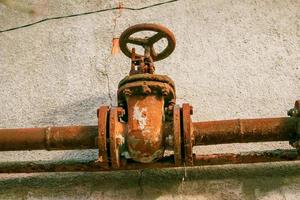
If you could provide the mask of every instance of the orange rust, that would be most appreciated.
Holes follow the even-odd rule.
[[[299,120],[297,126],[296,134],[294,134],[292,138],[291,138],[289,142],[291,146],[295,147],[300,153],[300,100],[296,100],[298,101],[295,101],[295,105],[294,108],[293,108],[288,111],[288,115],[295,119],[297,119]]]
[[[274,151],[252,152],[248,152],[236,154],[230,153],[219,154],[199,155],[194,155],[195,165],[209,165],[230,164],[254,163],[267,162],[275,162],[282,161],[297,160],[300,158],[298,155],[297,151],[293,150],[274,150]]]
[[[107,150],[108,149],[107,144],[108,133],[107,132],[108,114],[108,106],[101,106],[98,111],[98,152],[98,158],[97,163],[98,161],[100,166],[108,168],[109,164]]]
[[[129,96],[127,102],[128,108],[128,125],[127,142],[129,154],[132,158],[134,160],[141,162],[147,163],[151,162],[156,159],[160,159],[163,155],[164,151],[163,118],[164,114],[163,111],[164,105],[162,96],[149,95],[145,96],[141,95],[142,96]]]
[[[121,164],[121,160],[120,155],[121,154],[120,149],[122,145],[125,145],[125,140],[126,124],[119,121],[120,114],[121,108],[114,107],[110,109],[109,120],[109,133],[110,155],[110,159],[112,168],[119,168]]]
[[[173,132],[174,142],[173,146],[174,152],[174,162],[176,166],[180,166],[182,163],[182,154],[181,131],[181,125],[180,120],[181,122],[180,115],[180,107],[177,105],[175,105],[173,113]]]
[[[0,173],[21,173],[44,172],[60,172],[83,171],[101,171],[124,170],[132,170],[152,168],[168,168],[175,167],[172,156],[166,157],[159,161],[154,163],[142,163],[130,161],[125,165],[124,165],[119,168],[103,168],[97,163],[93,161],[80,161],[51,163],[31,162],[26,162],[16,163],[16,162],[0,164]],[[200,155],[194,156],[194,166],[218,165],[229,164],[253,163],[272,162],[276,162],[296,160],[300,160],[296,150],[277,150],[273,151],[257,152],[252,152],[236,154],[222,154]],[[179,165],[183,167],[185,165]]]
[[[155,69],[153,62],[164,59],[171,54],[174,49],[176,44],[174,35],[166,28],[156,24],[139,24],[125,30],[120,37],[120,48],[125,55],[131,58],[131,69],[129,75],[120,81],[118,88],[118,106],[123,107],[127,113],[122,118],[128,125],[128,130],[126,134],[126,143],[128,152],[122,152],[129,154],[130,159],[143,163],[150,163],[163,158],[165,148],[167,148],[166,136],[172,137],[173,133],[169,133],[171,129],[167,126],[171,123],[166,123],[166,121],[171,121],[169,116],[172,116],[172,110],[175,103],[175,89],[173,81],[166,76],[156,75],[153,74]],[[154,48],[154,44],[164,37],[168,40],[168,44],[166,48],[157,54]],[[141,31],[153,31],[157,33],[148,38],[134,38],[130,36]],[[144,55],[136,54],[135,48],[129,49],[127,45],[129,43],[142,46],[145,50]]]
[[[192,109],[190,105],[186,103],[184,103],[182,107],[182,119],[183,133],[182,138],[183,136],[184,148],[184,152],[185,164],[192,167],[193,163],[192,149],[193,145],[193,132],[191,116],[191,111]]]
[[[236,143],[258,142],[273,141],[288,141],[296,134],[297,126],[300,120],[296,118],[287,118],[272,118],[250,119],[224,120],[219,121],[201,122],[197,122],[193,123],[195,141],[195,145],[205,145],[215,144]]]
[[[174,89],[175,89],[175,85],[172,79],[165,75],[151,74],[135,74],[137,75],[133,75],[127,76],[120,81],[118,86],[119,88],[124,85],[128,83],[129,83],[140,81],[154,81],[159,82],[166,83],[172,87]]]
[[[57,127],[35,128],[6,129],[0,129],[0,151],[30,150],[38,150],[42,149],[53,150],[82,149],[86,149],[95,148],[96,144],[97,130],[98,130],[97,126],[67,126],[65,127]]]
[[[170,128],[166,128],[166,118],[165,109],[169,108],[171,104],[174,105],[175,99],[175,90],[173,81],[166,76],[147,74],[135,74],[126,77],[120,81],[118,91],[118,105],[126,109],[126,114],[122,119],[128,123],[128,130],[126,134],[126,141],[129,157],[134,160],[139,162],[148,163],[153,162],[163,157],[164,151],[167,146],[165,142],[165,137],[171,134]]]
[[[297,135],[297,124],[300,124],[300,118],[285,118],[246,119],[240,120],[228,120],[205,122],[193,122],[193,132],[195,139],[195,145],[208,145],[215,144],[238,143],[274,141],[289,141],[293,135]],[[53,150],[76,149],[82,149],[97,148],[98,126],[67,126],[65,127],[26,128],[12,129],[0,129],[0,151],[29,150],[35,150],[44,149]],[[164,133],[168,135],[173,133]]]
[[[96,141],[98,126],[67,126],[65,127],[56,127],[34,128],[6,129],[0,129],[0,151],[28,150],[40,150],[42,149],[53,150],[84,149],[95,148],[97,141]]]
[[[121,105],[126,105],[128,95],[129,96],[152,95],[150,94],[152,94],[160,96],[164,96],[164,103],[165,108],[171,101],[174,101],[175,97],[175,90],[172,86],[167,83],[165,83],[157,81],[153,81],[143,80],[142,78],[135,82],[130,82],[120,86],[117,93],[118,93],[118,104]],[[151,90],[149,91],[150,90],[145,91],[145,86]],[[136,76],[138,75],[134,75],[132,76]]]
[[[131,58],[132,53],[129,49],[127,45],[129,43],[142,46],[146,49],[149,48],[150,57],[154,60],[152,61],[158,61],[163,59],[169,56],[174,50],[176,45],[176,41],[174,36],[172,32],[168,29],[160,25],[156,24],[148,24],[144,23],[146,24],[140,24],[130,27],[123,32],[120,37],[120,47],[122,51],[127,57]],[[160,40],[163,38],[167,38],[168,44],[166,48],[159,53],[156,53],[154,49],[154,44]],[[134,34],[135,33],[143,31],[153,31],[157,33],[148,38],[134,38],[130,36]],[[143,55],[136,54],[136,57],[143,57]]]
[[[119,43],[119,38],[113,38],[112,41],[112,47],[111,54],[114,55],[118,54],[120,50]]]

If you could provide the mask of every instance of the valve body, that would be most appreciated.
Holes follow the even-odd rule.
[[[118,97],[118,103],[120,107],[125,107],[126,113],[125,119],[127,122],[128,128],[125,134],[129,156],[134,160],[139,162],[146,163],[152,162],[163,157],[165,146],[164,142],[165,134],[163,128],[166,122],[165,112],[166,108],[175,98],[174,82],[169,77],[150,74],[136,74],[125,77],[119,84]]]

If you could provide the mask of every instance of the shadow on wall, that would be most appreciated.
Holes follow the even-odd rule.
[[[0,180],[0,199],[18,198],[27,199],[35,198],[39,199],[43,198],[58,199],[151,199],[164,198],[168,199],[177,198],[212,199],[249,199],[266,198],[271,199],[275,198],[284,199],[286,194],[292,194],[296,197],[300,195],[300,177],[299,173],[300,167],[299,162],[291,162],[289,163],[274,163],[231,166],[230,165],[222,166],[199,167],[191,168],[182,168],[118,172],[101,172],[95,173],[91,172],[81,173],[54,173],[26,175],[23,177],[12,175]],[[185,181],[181,178],[187,173]]]
[[[108,97],[88,97],[90,98],[83,99],[64,106],[57,108],[46,113],[39,119],[32,124],[37,127],[50,126],[56,126],[79,125],[97,125],[97,110],[100,105],[110,105],[110,101]],[[112,98],[116,98],[114,93]]]
[[[97,118],[97,110],[101,105],[105,105],[109,106],[110,102],[109,97],[92,97],[77,101],[63,107],[56,108],[56,109],[49,112],[44,115],[38,120],[32,124],[37,127],[54,126],[84,125],[98,125]],[[51,151],[50,153],[55,156],[49,156],[48,153],[50,152],[41,153],[47,157],[52,157],[52,160],[70,160],[74,159],[78,160],[83,159],[96,160],[98,155],[98,150],[94,149],[88,149],[84,150],[74,150],[66,151],[58,153],[55,151]],[[114,92],[111,96],[116,100],[116,95]]]

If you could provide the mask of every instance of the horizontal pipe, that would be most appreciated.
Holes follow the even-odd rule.
[[[240,153],[238,154],[230,153],[202,155],[194,155],[194,164],[197,165],[213,165],[234,164],[259,163],[264,162],[275,162],[284,161],[299,160],[300,158],[296,149],[289,149],[287,150],[276,150],[268,151],[254,152],[256,151],[250,152]]]
[[[58,150],[81,149],[88,149],[97,147],[96,142],[98,127],[96,126],[69,126],[67,127],[57,127],[35,128],[7,129],[0,129],[0,151],[28,150],[39,150],[43,149],[50,150]]]
[[[54,172],[89,171],[103,171],[126,170],[137,170],[151,168],[168,168],[175,167],[174,160],[172,156],[164,158],[164,159],[154,163],[148,163],[128,162],[123,166],[117,169],[109,168],[104,168],[100,166],[97,162],[93,161],[78,161],[48,162],[16,162],[0,163],[0,173],[21,173],[44,172]],[[218,165],[229,164],[255,163],[288,161],[295,160],[299,160],[300,158],[298,155],[296,150],[274,150],[276,151],[258,152],[253,152],[237,154],[224,154],[202,155],[194,155],[194,166]]]
[[[238,143],[258,142],[275,141],[289,141],[296,134],[297,130],[297,125],[300,119],[289,117],[284,118],[273,118],[251,119],[221,120],[223,121],[197,122],[193,123],[194,135],[195,140],[194,145],[208,145],[217,144]]]
[[[247,119],[229,120],[205,122],[194,122],[193,125],[195,141],[195,145],[208,145],[215,144],[238,143],[274,141],[288,141],[292,135],[296,135],[297,125],[300,119],[290,117],[288,118],[276,118],[254,119]],[[68,127],[58,127],[36,128],[6,129],[0,129],[0,151],[29,150],[42,150],[40,149],[55,150],[82,149],[93,149],[97,148],[97,142],[98,126],[70,126]]]

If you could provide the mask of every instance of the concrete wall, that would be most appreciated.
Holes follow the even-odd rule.
[[[0,33],[0,128],[53,126],[58,125],[96,125],[96,110],[99,105],[116,105],[117,82],[128,73],[130,61],[121,53],[111,56],[111,40],[131,25],[144,22],[159,23],[173,31],[177,40],[177,47],[173,54],[165,60],[156,63],[157,73],[166,74],[172,78],[176,84],[178,103],[189,102],[194,106],[193,121],[224,119],[286,116],[286,112],[300,96],[300,0],[257,1],[245,0],[241,1],[209,0],[183,0],[167,4],[138,11],[110,11],[77,17],[53,20],[16,30]],[[163,170],[153,170],[113,173],[68,173],[0,175],[0,199],[10,199],[152,199],[300,199],[300,175],[298,175],[299,163],[294,163],[248,165],[186,169],[189,177],[182,181],[185,169]],[[72,0],[24,1],[38,10],[40,15],[32,16],[0,4],[0,29],[3,30],[36,21],[46,17],[61,16],[117,6],[118,1],[108,1],[94,0],[86,1]],[[24,161],[31,160],[94,159],[98,156],[95,150],[86,151],[48,152],[44,151],[0,152],[0,162],[18,160]],[[201,153],[248,151],[254,149],[290,148],[286,142],[256,144],[211,146],[195,149]],[[163,1],[123,1],[124,6],[137,8]]]

